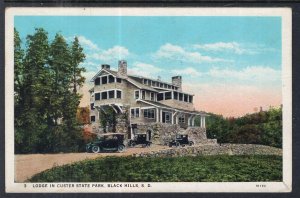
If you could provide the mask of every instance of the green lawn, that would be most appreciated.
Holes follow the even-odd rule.
[[[184,157],[160,158],[147,158],[125,157],[112,157],[100,158],[93,160],[87,160],[69,165],[65,165],[60,167],[55,167],[33,176],[29,182],[181,182],[239,182],[262,181],[282,181],[282,157],[278,156],[234,156],[220,155],[218,156],[199,156],[195,157],[189,156]]]

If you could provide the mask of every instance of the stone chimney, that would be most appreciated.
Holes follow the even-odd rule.
[[[118,75],[124,77],[128,76],[127,75],[127,61],[125,60],[119,60],[118,65]]]
[[[110,69],[110,65],[106,64],[102,64],[101,67],[103,69]]]
[[[172,79],[172,84],[175,86],[177,86],[179,91],[182,91],[182,76],[173,76]]]

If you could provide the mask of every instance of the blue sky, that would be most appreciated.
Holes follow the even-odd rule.
[[[264,98],[251,105],[267,106],[280,104],[281,100],[281,17],[177,17],[123,17],[109,16],[105,17],[69,16],[44,17],[38,16],[16,16],[15,21],[15,26],[20,33],[21,38],[25,42],[26,35],[34,33],[34,27],[42,27],[49,32],[49,39],[53,39],[55,33],[59,32],[70,42],[74,36],[78,36],[87,56],[86,61],[82,64],[88,71],[84,74],[89,80],[99,69],[101,64],[106,63],[116,69],[118,59],[124,59],[128,61],[129,73],[156,78],[160,75],[163,80],[170,81],[171,76],[179,74],[183,76],[184,88],[188,91],[192,92],[199,97],[199,103],[195,104],[197,108],[203,109],[226,115],[231,115],[238,111],[233,109],[228,112],[221,110],[223,106],[229,103],[236,104],[235,97],[229,98],[226,104],[221,101],[214,101],[219,105],[219,109],[208,108],[217,105],[208,100],[212,97],[222,97],[221,93],[224,89],[232,90],[231,96],[239,96],[243,90],[251,95],[256,94],[258,98]],[[272,98],[277,98],[276,102],[267,98],[266,93]],[[252,111],[251,106],[242,112]]]

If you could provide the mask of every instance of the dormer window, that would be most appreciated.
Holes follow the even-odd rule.
[[[95,85],[100,85],[100,78],[96,78],[95,81]]]
[[[101,84],[107,84],[107,76],[103,76],[101,79],[102,79]]]
[[[145,91],[142,91],[142,99],[145,99],[145,95],[146,95]]]
[[[108,76],[109,82],[110,83],[116,82],[115,81],[115,80],[114,76],[110,75]]]

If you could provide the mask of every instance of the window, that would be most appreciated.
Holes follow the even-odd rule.
[[[96,78],[95,81],[95,85],[100,85],[100,78]]]
[[[164,84],[164,88],[167,88],[169,86],[166,84]]]
[[[168,89],[172,89],[172,86],[170,85],[168,85]]]
[[[187,102],[188,102],[188,95],[186,94],[184,94],[184,101]]]
[[[189,102],[192,103],[193,103],[193,96],[190,95],[189,98]]]
[[[101,97],[102,95],[102,100],[107,99],[107,92],[102,92]]]
[[[155,100],[154,95],[154,93],[152,91],[150,94],[150,100],[153,101]]]
[[[114,83],[115,82],[115,78],[111,75],[108,76],[109,82],[110,83]]]
[[[179,100],[182,101],[183,101],[183,94],[181,93],[179,93]]]
[[[165,92],[165,100],[173,99],[172,98],[171,92]]]
[[[185,117],[186,116],[182,115],[178,118],[178,122],[181,123],[185,123]]]
[[[163,84],[161,83],[158,84],[160,85],[158,86],[163,87]]]
[[[117,90],[117,98],[121,98],[121,91]]]
[[[117,82],[120,83],[122,82],[121,78],[116,78]]]
[[[100,93],[95,93],[95,100],[100,100]]]
[[[95,103],[91,103],[90,106],[91,110],[94,110],[95,109],[94,104]]]
[[[173,92],[174,94],[174,99],[177,100],[178,100],[178,92]]]
[[[112,90],[108,92],[109,99],[111,99],[115,97],[115,92],[116,91]]]
[[[151,85],[154,86],[155,86],[155,81],[151,81]]]
[[[163,100],[163,93],[158,93],[157,96],[157,101],[159,101]]]
[[[104,76],[101,78],[102,80],[101,84],[107,84],[107,76]]]
[[[143,82],[143,84],[147,84],[148,80],[146,79],[144,79]]]
[[[142,91],[142,99],[145,99],[145,91]]]
[[[139,111],[140,113],[139,108],[132,108],[131,111],[131,118],[138,117],[139,117]]]
[[[91,122],[95,122],[95,116],[91,116],[91,118],[90,116]]]
[[[165,115],[165,122],[168,123],[170,122],[170,115],[171,114],[167,113]]]
[[[145,109],[144,112],[144,116],[145,118],[154,119],[155,118],[154,114],[155,116],[154,111],[154,109]]]
[[[139,99],[139,93],[140,93],[138,89],[136,92],[135,90],[135,99]]]
[[[148,81],[148,85],[151,86],[151,82],[153,81],[149,80]]]

